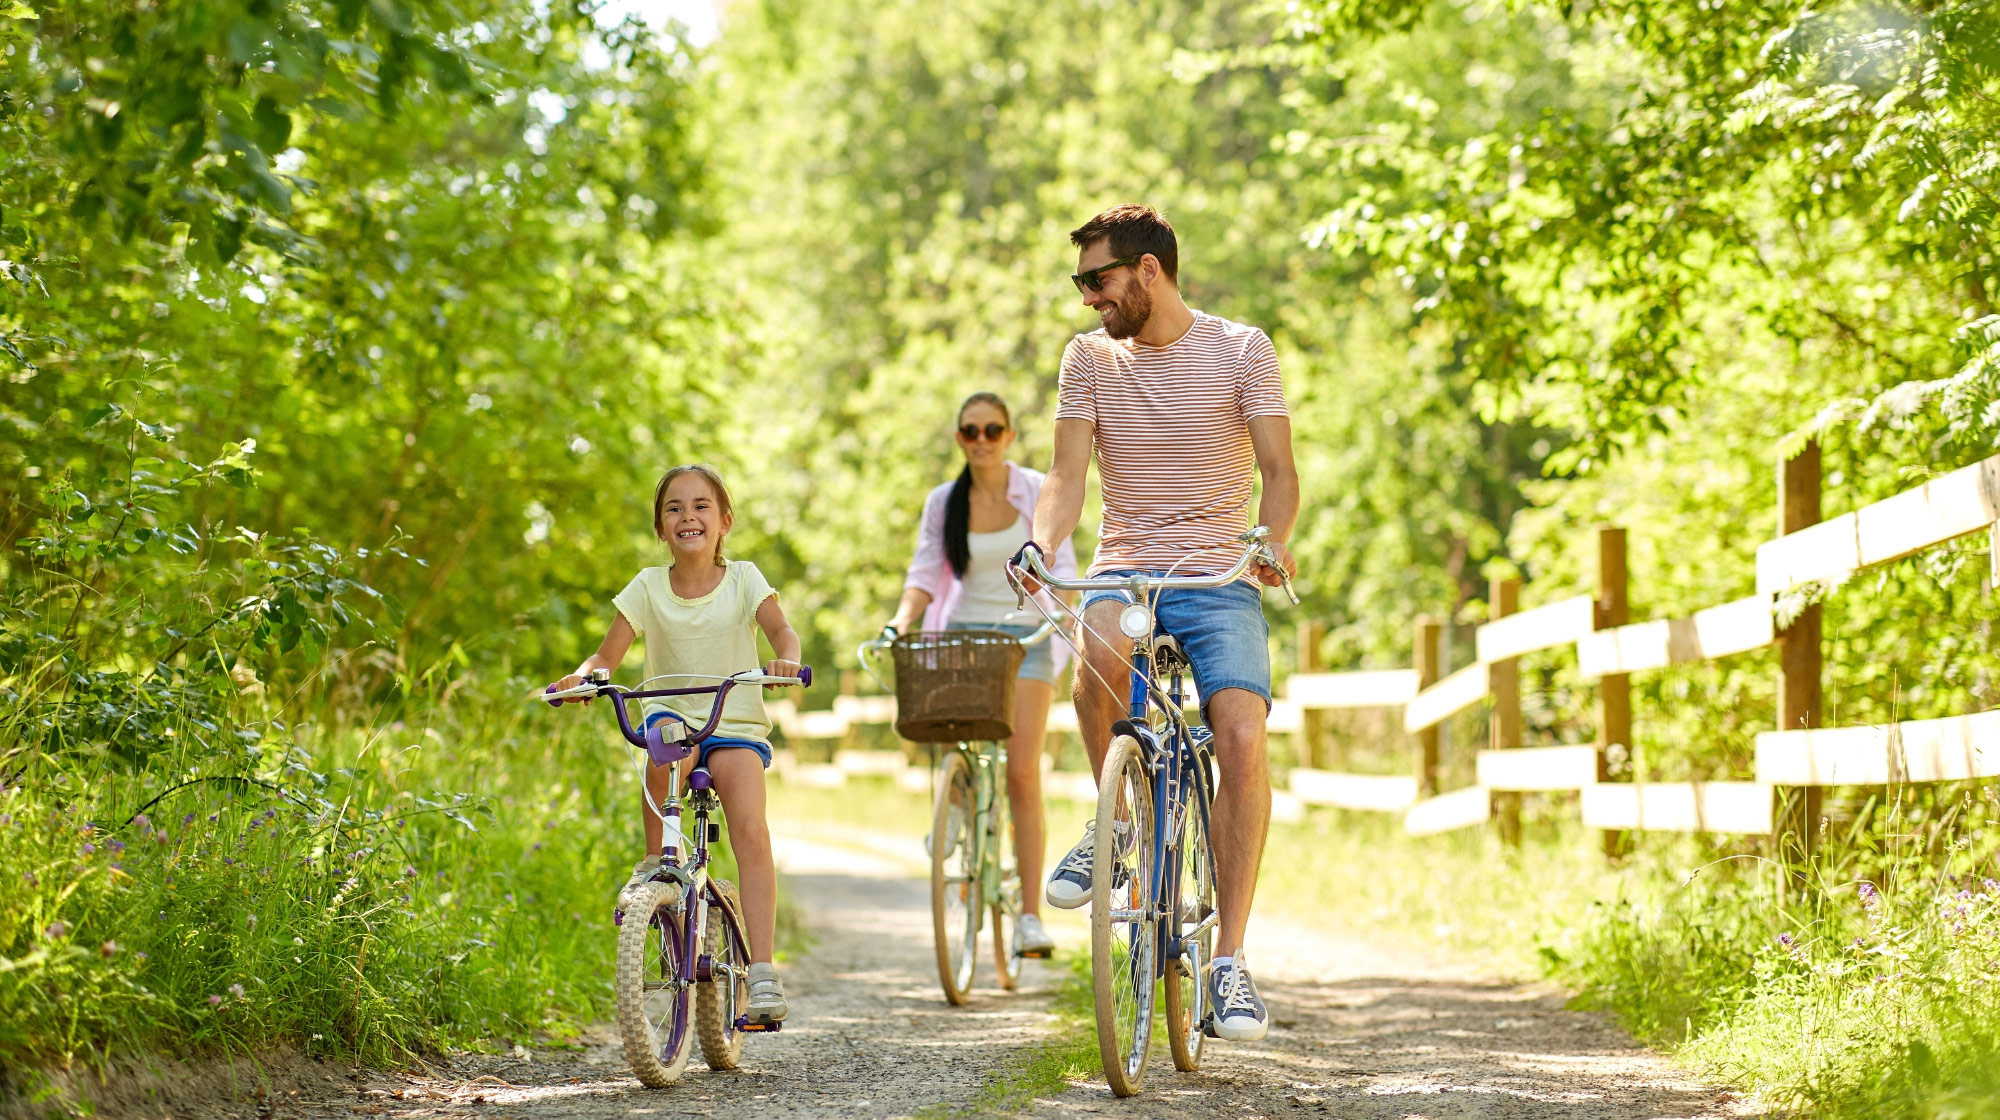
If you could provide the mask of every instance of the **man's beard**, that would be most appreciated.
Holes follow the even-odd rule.
[[[1110,314],[1104,317],[1103,326],[1109,336],[1115,339],[1124,339],[1136,336],[1149,322],[1153,307],[1150,292],[1134,284],[1125,296],[1114,303]]]

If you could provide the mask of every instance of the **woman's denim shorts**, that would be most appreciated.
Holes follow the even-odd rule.
[[[1016,678],[1053,684],[1055,680],[1055,666],[1051,643],[1060,639],[1053,635],[1039,643],[1025,648],[1025,654]],[[954,621],[947,624],[947,630],[991,630],[1009,634],[1017,638],[1025,638],[1041,628],[1039,623],[983,623]]]

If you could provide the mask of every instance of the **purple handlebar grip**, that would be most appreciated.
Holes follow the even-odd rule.
[[[801,687],[810,687],[812,679],[812,669],[808,666],[801,666],[799,673],[799,678],[801,682]]]
[[[552,707],[561,707],[563,702],[560,700],[548,700],[547,703]],[[545,688],[545,694],[552,693],[557,691],[557,687],[554,683]]]

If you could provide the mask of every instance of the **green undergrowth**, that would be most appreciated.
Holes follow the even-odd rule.
[[[1094,1032],[1089,955],[1085,950],[1072,950],[1059,954],[1058,978],[1050,1008],[1054,1021],[1049,1034],[999,1072],[990,1076],[970,1098],[958,1105],[935,1104],[917,1112],[918,1120],[958,1120],[969,1117],[1014,1115],[1030,1108],[1036,1099],[1060,1094],[1076,1081],[1100,1076],[1099,1059]]]
[[[0,875],[9,901],[0,910],[0,1066],[15,1070],[145,1050],[190,1053],[255,1050],[283,1042],[313,1055],[387,1063],[448,1046],[506,1046],[519,1039],[561,1044],[610,1009],[613,946],[612,899],[641,848],[635,776],[599,708],[555,711],[514,701],[525,680],[426,709],[428,719],[278,730],[255,742],[237,738],[225,759],[191,727],[138,769],[105,757],[15,753],[0,766]],[[795,952],[804,939],[796,913],[781,908],[780,943]],[[734,877],[726,846],[718,851],[718,875]]]

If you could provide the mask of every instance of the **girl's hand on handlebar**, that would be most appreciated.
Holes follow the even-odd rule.
[[[1278,568],[1264,560],[1259,560],[1255,570],[1256,579],[1266,586],[1281,586],[1285,579],[1296,574],[1297,562],[1285,544],[1277,541],[1268,541],[1265,545],[1269,556],[1277,562]]]
[[[765,675],[796,678],[801,674],[802,662],[782,659],[774,659],[766,663],[764,669]],[[773,685],[764,685],[768,691],[783,686]]]
[[[585,683],[585,676],[573,673],[562,678],[551,686],[552,690],[559,692],[575,688]],[[576,696],[564,698],[560,703],[590,703],[594,696]]]

